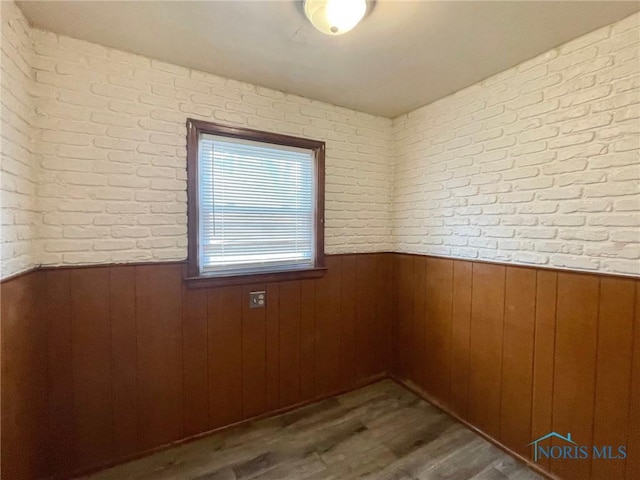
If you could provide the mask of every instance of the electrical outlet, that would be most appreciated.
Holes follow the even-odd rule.
[[[250,292],[249,299],[249,308],[263,308],[266,303],[266,291],[254,291]]]

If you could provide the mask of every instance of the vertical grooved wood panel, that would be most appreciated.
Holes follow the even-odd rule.
[[[637,480],[640,476],[640,281],[635,281],[635,309],[633,335],[632,372],[630,387],[630,401],[629,422],[627,427],[628,435],[627,443],[626,480]]]
[[[136,408],[131,408],[137,404],[137,343],[136,320],[136,267],[130,266],[117,266],[109,269],[110,279],[109,293],[110,297],[110,305],[113,402],[114,455],[118,457],[124,456],[138,450],[138,414]]]
[[[408,347],[410,353],[409,376],[415,383],[423,389],[425,389],[426,375],[426,365],[425,338],[427,334],[426,302],[427,258],[422,256],[412,256],[413,263],[412,300],[411,334],[410,335],[411,342]]]
[[[425,291],[426,299],[425,365],[425,390],[437,401],[445,404],[449,403],[451,360],[453,269],[453,260],[429,258],[427,262],[427,271]]]
[[[241,305],[242,287],[224,287],[208,291],[208,334],[209,410],[209,427],[212,429],[242,420],[242,309]]]
[[[454,260],[452,303],[452,325],[451,358],[450,401],[451,409],[462,418],[468,420],[468,401],[470,341],[472,283],[472,262]]]
[[[397,262],[397,273],[398,277],[397,296],[397,343],[396,352],[397,358],[396,362],[398,367],[397,373],[400,378],[405,379],[409,379],[411,372],[411,353],[409,349],[412,344],[413,298],[413,271],[414,265],[412,256],[399,255]],[[413,379],[414,382],[418,379]]]
[[[356,381],[361,381],[373,375],[375,368],[375,349],[376,343],[374,335],[375,301],[375,278],[376,272],[375,255],[368,255],[364,256],[356,256],[356,327],[355,332],[356,360]]]
[[[473,281],[470,354],[469,409],[469,418],[472,423],[495,438],[499,438],[500,427],[503,333],[505,285],[505,266],[476,263],[473,267]]]
[[[112,367],[110,309],[110,277],[108,269],[76,269],[69,272],[70,302],[72,333],[73,382],[74,388],[74,447],[78,468],[85,468],[98,464],[104,463],[113,457],[113,405],[111,367]]]
[[[296,404],[302,400],[301,387],[301,370],[300,366],[301,356],[301,291],[300,282],[281,282],[280,287],[280,320],[279,343],[279,390],[280,408]]]
[[[552,431],[552,422],[555,344],[557,288],[557,273],[548,271],[537,271],[534,347],[531,426],[531,440],[538,438]],[[537,462],[547,470],[551,467],[548,459],[541,459]],[[531,448],[527,456],[533,459]]]
[[[265,381],[266,383],[266,406],[269,411],[273,411],[279,408],[280,404],[279,397],[279,296],[279,284],[275,283],[267,284],[266,292],[267,294],[267,303],[265,315],[265,331],[266,365]]]
[[[50,471],[49,463],[51,450],[48,436],[43,434],[42,430],[43,426],[48,424],[49,419],[48,402],[50,367],[48,363],[49,357],[48,333],[49,324],[43,317],[49,311],[43,311],[41,301],[44,284],[44,278],[35,272],[27,278],[26,290],[24,299],[30,302],[26,306],[27,329],[23,338],[25,344],[19,347],[20,352],[28,354],[26,363],[29,381],[24,383],[23,369],[19,368],[14,371],[21,390],[25,388],[24,396],[18,400],[18,405],[28,410],[24,412],[28,438],[26,442],[19,441],[15,446],[21,450],[21,456],[33,461],[32,477],[46,477]],[[1,387],[2,397],[6,399],[4,387]],[[20,329],[22,329],[23,319],[19,317]],[[3,370],[1,376],[3,381],[7,371]],[[0,443],[3,439],[11,441],[0,434]],[[31,452],[25,450],[31,447]],[[0,304],[2,295],[0,291]],[[0,418],[8,418],[0,415]]]
[[[394,374],[418,386],[428,398],[434,400],[517,453],[532,458],[533,449],[527,443],[552,431],[562,434],[571,433],[578,443],[586,447],[612,445],[614,455],[618,446],[628,445],[628,459],[538,460],[538,465],[564,479],[637,478],[639,465],[640,421],[639,403],[640,393],[638,339],[638,280],[460,260],[454,260],[450,279],[438,273],[440,260],[428,256],[426,271],[426,312],[422,315],[420,301],[422,264],[418,257],[400,254],[394,259],[398,274],[396,288],[395,356],[391,364]],[[438,396],[433,380],[441,370],[439,356],[432,352],[446,343],[438,339],[437,318],[445,318],[449,308],[451,333],[449,398]],[[424,372],[416,368],[418,354],[414,336],[416,318],[426,317]],[[565,445],[555,440],[544,442],[544,446]]]
[[[390,275],[389,279],[390,299],[391,304],[390,309],[389,327],[390,335],[390,356],[388,368],[391,375],[400,376],[399,349],[399,326],[402,320],[399,304],[399,292],[400,286],[399,267],[401,255],[392,255],[390,259]]]
[[[428,396],[514,450],[529,456],[528,442],[551,431],[571,433],[580,445],[628,445],[627,460],[538,461],[562,479],[638,478],[640,474],[640,288],[639,280],[398,254],[329,255],[326,275],[319,279],[204,289],[186,289],[182,279],[184,265],[104,266],[45,270],[2,284],[3,439],[2,450],[3,474],[19,480],[57,475],[64,478],[81,469],[93,468],[214,428],[345,389],[387,370],[419,387]],[[266,309],[248,309],[249,291],[267,290]]]
[[[348,385],[353,385],[356,381],[356,364],[357,360],[356,353],[356,286],[357,282],[356,271],[356,256],[352,255],[346,255],[341,257],[341,270],[342,274],[341,283],[341,314],[342,320],[340,340],[340,354],[341,388],[348,388]]]
[[[71,320],[69,270],[51,270],[44,272],[43,280],[44,284],[42,304],[42,312],[47,323],[48,339],[48,364],[49,444],[52,446],[50,456],[51,471],[67,473],[75,469],[77,461],[73,446],[75,433],[73,428],[75,423],[74,400],[72,341],[73,337]]]
[[[392,259],[390,255],[384,254],[378,254],[376,257],[376,271],[374,279],[375,310],[374,320],[375,324],[374,343],[375,363],[373,373],[387,372],[390,368],[391,358],[392,336],[391,323],[395,321],[395,317],[393,311],[393,293],[395,289],[392,279]]]
[[[513,450],[527,457],[530,448],[526,446],[531,440],[531,398],[533,375],[534,337],[536,293],[536,270],[508,266],[506,270],[505,313],[502,368],[502,396],[500,441]]]
[[[242,418],[249,418],[264,413],[266,408],[266,308],[249,308],[249,296],[252,291],[266,291],[266,284],[257,285],[243,286],[240,300],[242,305]]]
[[[617,445],[626,445],[628,440],[627,429],[629,422],[629,406],[631,375],[631,364],[629,360],[633,354],[633,328],[635,308],[635,282],[630,280],[602,277],[600,281],[600,297],[598,331],[597,358],[593,445],[612,445],[617,456]],[[592,459],[591,476],[592,480],[606,480],[612,478],[624,479],[626,464],[625,460],[598,459]]]
[[[4,416],[29,419],[18,426],[3,421],[3,437],[20,439],[14,445],[28,450],[17,454],[3,443],[3,468],[18,480],[53,476],[68,477],[73,472],[90,469],[220,427],[355,386],[361,380],[386,372],[391,338],[382,338],[391,325],[390,270],[392,254],[327,256],[327,271],[324,278],[216,288],[190,289],[183,281],[185,264],[177,263],[48,269],[24,278],[40,279],[27,289],[23,283],[2,283],[2,292],[12,292],[16,299],[3,305],[3,346],[14,352],[10,358],[3,355],[3,369],[15,365],[41,365],[37,375],[30,371],[29,382],[8,375],[3,378],[3,398],[22,398],[29,393],[30,400],[10,409],[3,402]],[[249,309],[249,292],[255,290],[267,290],[267,308]],[[367,359],[359,365],[356,353]],[[37,308],[28,303],[37,297]],[[359,300],[367,307],[357,309]]]
[[[299,282],[301,290],[300,311],[300,351],[301,349],[300,366],[301,371],[300,378],[301,398],[304,400],[309,400],[315,397],[316,393],[315,364],[315,351],[316,347],[315,336],[316,310],[315,309],[316,281],[309,280]]]
[[[43,431],[48,423],[47,366],[47,324],[39,308],[42,300],[42,277],[36,272],[31,272],[0,283],[0,316],[2,332],[2,386],[1,423],[2,455],[1,461],[3,478],[18,479],[43,478],[49,471],[48,440]]]
[[[340,257],[328,257],[326,261],[327,271],[324,277],[318,280],[316,284],[315,307],[316,318],[315,329],[315,363],[314,367],[317,393],[322,395],[339,390],[341,385],[340,355],[341,351],[341,307],[340,294],[342,281]]]
[[[144,449],[174,441],[183,436],[182,377],[183,373],[182,356],[182,298],[181,265],[163,265],[136,267],[136,309],[138,349],[137,353],[138,365],[138,423],[140,447]]]
[[[574,441],[581,445],[591,445],[594,404],[599,290],[599,278],[591,275],[568,273],[558,273],[557,310],[554,379],[553,419],[552,430],[565,435],[570,432]],[[551,460],[551,470],[562,478],[581,480],[590,477],[590,460],[569,460]]]
[[[193,435],[209,430],[208,388],[208,305],[207,294],[206,290],[190,289],[185,286],[183,290],[183,381],[184,429],[185,435]]]

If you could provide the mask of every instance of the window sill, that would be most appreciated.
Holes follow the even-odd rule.
[[[206,276],[186,277],[184,280],[189,288],[204,288],[262,283],[288,281],[318,278],[323,277],[327,269],[326,267],[315,267],[306,269],[259,273],[219,276]]]

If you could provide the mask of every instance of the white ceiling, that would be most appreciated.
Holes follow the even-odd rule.
[[[387,117],[395,117],[468,86],[576,37],[627,16],[640,9],[639,2],[595,1],[406,1],[378,0],[360,25],[344,36],[330,37],[319,33],[307,22],[299,2],[293,1],[139,1],[128,2],[62,1],[18,1],[19,6],[33,26],[161,60]]]

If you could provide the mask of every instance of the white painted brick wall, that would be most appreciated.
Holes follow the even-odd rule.
[[[274,132],[326,141],[326,253],[388,251],[392,249],[391,222],[392,169],[391,164],[391,120],[372,116],[300,97],[183,68],[43,31],[33,30],[37,141],[35,151],[40,171],[40,195],[43,220],[40,230],[40,261],[46,265],[169,260],[186,259],[186,118],[190,117]]]
[[[0,86],[1,121],[0,131],[0,278],[29,269],[38,263],[35,250],[36,227],[38,219],[36,204],[36,191],[37,173],[32,160],[32,129],[34,108],[30,93],[33,82],[30,64],[32,52],[29,28],[25,18],[13,2],[0,2]]]
[[[615,273],[640,274],[640,13],[612,25],[592,32],[489,79],[394,120],[394,231],[397,251]]]
[[[327,141],[326,224],[326,252],[331,253],[398,251],[633,274],[640,274],[640,106],[638,45],[640,14],[594,32],[480,83],[393,121],[167,64],[66,37],[31,29],[13,2],[2,2],[2,149],[2,277],[37,264],[83,264],[184,259],[186,255],[185,118],[192,117]]]

